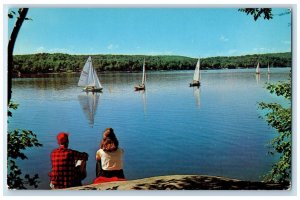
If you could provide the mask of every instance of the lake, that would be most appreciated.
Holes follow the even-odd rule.
[[[16,128],[32,130],[38,137],[39,142],[44,146],[37,148],[32,148],[26,151],[29,160],[17,162],[24,173],[39,174],[40,180],[39,189],[50,189],[48,173],[51,169],[50,154],[53,149],[57,148],[56,134],[62,131],[70,133],[70,148],[89,153],[89,159],[87,165],[87,178],[82,182],[86,184],[91,183],[95,177],[95,154],[98,149],[103,130],[108,127],[113,127],[119,140],[120,146],[125,150],[124,165],[125,176],[128,180],[154,176],[178,174],[200,174],[220,176],[254,181],[261,180],[262,176],[270,169],[276,159],[268,154],[267,143],[273,138],[276,131],[267,125],[264,119],[259,118],[263,112],[258,109],[258,101],[286,103],[283,98],[270,94],[265,87],[266,82],[273,83],[289,79],[290,68],[274,68],[269,77],[263,68],[261,75],[257,76],[254,69],[217,70],[201,71],[201,88],[188,87],[193,75],[193,71],[171,71],[147,72],[147,87],[145,92],[135,92],[133,87],[141,81],[141,73],[125,73],[115,72],[98,74],[103,87],[103,94],[85,94],[77,84],[80,74],[71,74],[49,75],[39,78],[28,78],[14,79],[12,99],[19,104],[19,108],[13,112],[13,118],[9,119],[8,129],[12,130]]]

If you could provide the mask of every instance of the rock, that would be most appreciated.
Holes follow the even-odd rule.
[[[113,182],[97,184],[84,185],[79,187],[68,188],[65,190],[285,190],[290,189],[290,184],[273,184],[261,182],[256,182],[244,181],[222,177],[213,176],[197,175],[172,175],[170,176],[162,176],[133,180]]]

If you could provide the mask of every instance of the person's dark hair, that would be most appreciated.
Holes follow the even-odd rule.
[[[103,136],[100,146],[100,148],[104,150],[104,151],[111,152],[116,151],[118,149],[119,143],[117,139],[113,129],[111,128],[106,128],[104,132],[103,131]]]

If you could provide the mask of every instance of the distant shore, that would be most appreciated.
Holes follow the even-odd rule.
[[[170,175],[168,176],[160,176],[141,179],[124,181],[113,182],[98,184],[91,184],[78,187],[69,188],[65,190],[289,190],[291,186],[288,184],[274,184],[261,182],[257,182],[245,181],[223,177],[212,176],[202,175]]]
[[[156,71],[189,70],[194,70],[198,59],[184,56],[164,55],[151,56],[149,55],[108,55],[99,54],[95,55],[91,55],[94,69],[98,72],[109,72],[113,71],[115,72],[119,71],[126,72],[138,72],[142,70],[143,62],[145,58],[145,62],[146,70]],[[13,55],[13,74],[28,74],[49,73],[58,72],[56,73],[71,72],[81,72],[88,56],[86,55],[73,55],[58,53],[37,53],[39,54],[19,55]],[[231,57],[224,56],[200,58],[201,70],[216,69],[223,69],[256,68],[258,61],[261,67],[265,69],[269,64],[270,68],[281,67],[288,67],[292,66],[292,56],[291,52],[285,52],[281,53],[258,54],[239,56],[229,56]]]

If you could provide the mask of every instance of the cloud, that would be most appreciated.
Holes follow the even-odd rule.
[[[219,38],[220,41],[225,42],[226,42],[230,40],[223,35],[222,34]]]
[[[283,50],[272,48],[258,47],[257,48],[253,48],[253,53],[274,53],[284,51],[286,50]]]
[[[237,49],[230,49],[228,52],[229,55],[232,55],[239,52],[238,51]]]
[[[70,51],[68,49],[62,48],[52,48],[54,49],[50,49],[49,52],[50,53],[67,53]]]
[[[291,44],[291,41],[280,41],[284,44],[289,45]]]
[[[268,49],[263,47],[258,47],[260,48],[255,48],[252,50],[260,52],[264,52],[268,51]]]
[[[171,51],[165,50],[167,51],[160,51],[162,52],[158,51],[151,51],[147,53],[144,54],[151,55],[171,55],[175,52]]]
[[[70,50],[65,48],[56,48],[48,49],[48,51],[45,47],[41,46],[39,47],[37,47],[34,51],[34,53],[70,53]]]
[[[219,51],[215,53],[211,54],[207,54],[207,57],[220,56],[237,56],[241,54],[241,51],[237,49],[228,49],[230,50],[220,51]]]
[[[119,45],[115,44],[109,44],[107,47],[107,49],[111,50],[116,49],[120,48],[119,47]]]
[[[42,46],[38,47],[34,50],[34,53],[44,53],[45,52],[45,48]]]

